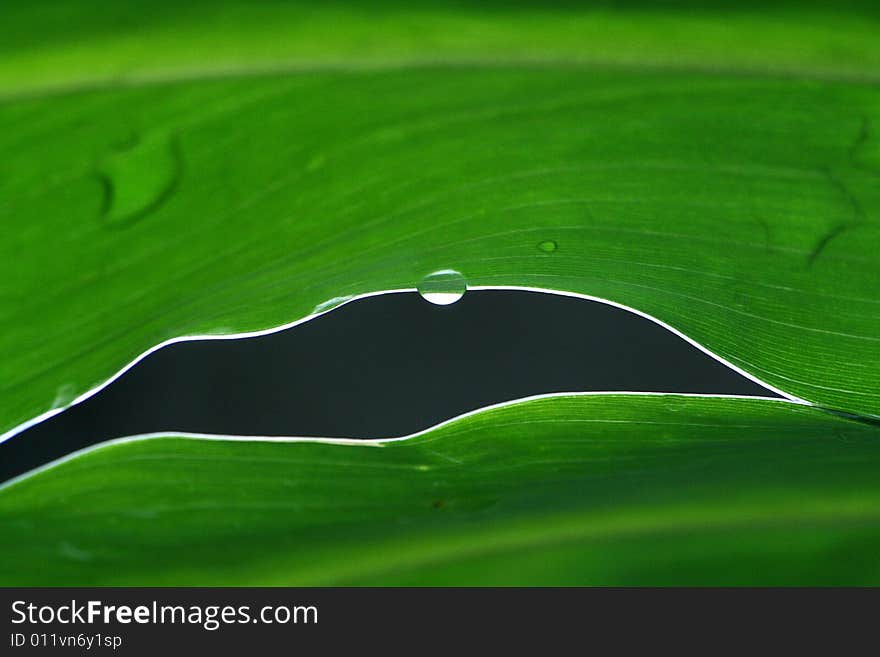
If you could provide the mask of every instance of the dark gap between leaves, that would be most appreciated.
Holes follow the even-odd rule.
[[[5,480],[94,443],[129,435],[165,431],[245,435],[369,438],[404,436],[477,408],[542,393],[600,391],[699,393],[775,397],[779,395],[744,377],[652,321],[607,304],[546,293],[502,290],[472,290],[452,306],[434,306],[415,293],[393,293],[361,299],[297,326],[269,335],[237,340],[205,340],[176,343],[156,351],[96,395],[0,444],[0,480]]]

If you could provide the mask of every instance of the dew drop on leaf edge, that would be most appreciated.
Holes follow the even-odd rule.
[[[442,269],[427,275],[419,282],[417,289],[420,295],[427,301],[436,305],[450,305],[460,300],[465,293],[467,288],[466,280],[460,272],[450,269]]]

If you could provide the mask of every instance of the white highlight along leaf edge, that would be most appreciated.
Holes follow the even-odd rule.
[[[370,439],[336,438],[301,436],[249,436],[167,431],[132,435],[99,442],[61,457],[0,484],[0,491],[34,475],[95,450],[114,445],[157,438],[176,437],[203,440],[297,443],[303,442],[368,447],[380,447],[387,443],[408,440],[425,434],[447,425],[484,412],[537,400],[561,397],[630,395],[635,396],[661,396],[761,400],[774,402],[813,406],[811,402],[792,395],[752,375],[660,319],[632,307],[604,298],[568,291],[526,286],[468,286],[467,290],[506,290],[545,293],[597,302],[627,311],[654,323],[682,339],[708,356],[744,377],[779,395],[782,398],[744,395],[623,391],[579,391],[539,394],[484,406],[450,418],[417,432],[402,436]],[[111,384],[144,359],[165,346],[182,342],[212,340],[235,340],[270,335],[305,323],[357,300],[389,294],[418,292],[417,288],[398,288],[335,298],[317,305],[316,312],[294,321],[264,330],[237,333],[182,336],[166,340],[146,350],[119,370],[105,382],[80,395],[67,404],[45,412],[0,435],[0,443],[90,398]]]

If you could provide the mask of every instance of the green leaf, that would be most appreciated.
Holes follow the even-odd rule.
[[[83,393],[157,342],[180,335],[262,329],[305,316],[326,299],[384,289],[413,288],[426,273],[448,267],[464,273],[470,285],[516,285],[576,291],[627,304],[660,318],[747,371],[793,395],[847,411],[875,415],[880,407],[880,276],[877,171],[871,157],[880,99],[875,86],[719,75],[473,68],[315,74],[140,86],[17,101],[0,105],[0,149],[23,152],[3,177],[0,223],[16,227],[3,242],[0,350],[3,428],[8,429],[49,408],[62,385]],[[550,239],[558,245],[550,254],[541,246]]]
[[[206,441],[171,437],[106,446],[12,485],[0,494],[0,580],[5,584],[272,585],[391,584],[878,584],[880,575],[875,552],[880,533],[880,429],[784,402],[651,396],[586,396],[540,400],[483,412],[404,441],[371,446]]]
[[[0,490],[0,583],[67,583],[877,583],[877,426],[880,409],[880,183],[879,13],[875,2],[781,2],[771,10],[722,1],[685,3],[680,10],[645,0],[620,8],[491,4],[482,10],[439,1],[415,9],[403,4],[78,2],[14,3],[0,27],[0,227],[0,433],[98,386],[146,349],[175,336],[257,330],[280,325],[362,292],[414,287],[430,272],[454,268],[473,286],[524,286],[591,294],[650,313],[757,377],[791,394],[866,422],[787,403],[646,397],[559,398],[490,411],[386,447],[211,442],[169,437],[107,446]]]
[[[174,77],[226,76],[259,71],[341,68],[350,69],[405,67],[415,64],[534,63],[608,65],[627,67],[725,69],[877,79],[880,56],[877,34],[880,11],[875,0],[781,0],[761,4],[728,0],[600,0],[577,2],[424,0],[416,4],[402,0],[253,2],[238,0],[193,0],[183,3],[160,0],[130,0],[122,4],[96,0],[32,0],[5,7],[0,49],[5,65],[0,71],[0,88],[8,93],[29,93],[49,88],[78,88],[108,81],[133,82]]]

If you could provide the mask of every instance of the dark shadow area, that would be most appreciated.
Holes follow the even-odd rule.
[[[409,434],[465,412],[492,404],[542,393],[588,391],[639,391],[778,396],[725,366],[657,324],[632,313],[598,302],[536,292],[483,290],[468,292],[457,304],[435,307],[415,293],[395,293],[358,300],[303,324],[266,336],[236,340],[206,340],[173,344],[156,351],[96,395],[0,444],[0,480],[4,480],[88,445],[121,436],[161,431],[231,434],[378,438]]]

